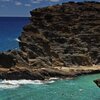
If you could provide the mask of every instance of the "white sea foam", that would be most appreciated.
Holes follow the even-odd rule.
[[[19,87],[19,85],[6,84],[0,84],[0,89],[10,89]]]
[[[4,80],[0,83],[5,84],[10,84],[15,85],[20,84],[18,85],[29,84],[43,84],[43,82],[39,80],[33,80],[35,81],[31,80]]]
[[[79,89],[80,92],[84,90],[83,89]]]
[[[56,81],[52,80],[50,81],[46,82],[48,83],[54,83]]]
[[[20,40],[18,38],[14,39],[18,42],[20,42]]]
[[[52,77],[48,80],[57,80],[60,79],[56,77]]]
[[[56,81],[52,80],[48,80],[44,81],[38,80],[3,80],[1,81],[0,82],[0,88],[7,89],[12,88],[16,88],[22,85],[29,84],[37,84],[38,85],[50,83],[54,83]]]

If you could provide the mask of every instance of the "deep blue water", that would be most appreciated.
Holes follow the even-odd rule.
[[[5,50],[18,48],[18,42],[16,40],[21,33],[23,26],[27,24],[29,22],[29,18],[25,17],[0,17],[0,51],[5,51]]]

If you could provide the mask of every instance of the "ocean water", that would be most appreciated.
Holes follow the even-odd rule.
[[[91,75],[81,76],[74,79],[66,80],[55,80],[57,81],[51,80],[44,82],[37,80],[33,81],[29,80],[22,80],[16,81],[18,80],[9,81],[11,80],[6,81],[6,80],[0,82],[0,100],[100,100],[100,88],[97,87],[93,81],[95,79],[100,78],[100,74],[94,74],[96,75]]]
[[[14,81],[8,80],[1,80],[0,83],[0,100],[100,100],[100,89],[94,84],[93,80],[99,78],[100,78],[100,74],[93,74],[95,75],[91,75],[81,76],[74,79],[68,80],[56,80],[56,81],[52,79],[48,81],[42,82],[44,81],[34,80],[36,81],[28,80],[12,80]],[[17,37],[21,34],[22,28],[25,24],[29,22],[28,18],[2,18],[4,17],[0,18],[0,51],[4,51],[10,49],[14,49],[18,48],[18,42],[16,41]]]
[[[20,34],[21,34],[23,26],[27,24],[26,23],[30,22],[29,21],[29,18],[25,17],[0,17],[0,51],[3,51],[11,49],[17,49],[18,47],[18,43],[17,39]]]

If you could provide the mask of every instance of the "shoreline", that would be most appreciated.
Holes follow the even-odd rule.
[[[100,14],[99,16],[100,8],[100,3],[90,2],[76,3],[71,2],[67,3],[64,3],[60,5],[49,6],[44,8],[38,8],[31,11],[30,12],[31,16],[30,18],[30,22],[24,26],[20,35],[18,38],[19,44],[19,50],[9,50],[4,52],[0,52],[0,79],[6,79],[15,80],[22,79],[39,80],[43,80],[48,79],[51,77],[66,78],[70,78],[82,75],[98,73],[100,73],[100,43],[99,24],[100,26],[99,20]],[[95,64],[94,66],[92,65]]]
[[[78,67],[80,66],[76,67],[77,66],[69,67],[60,67],[44,68],[29,68],[31,69],[24,67],[17,67],[17,66],[14,68],[6,69],[8,68],[0,68],[0,79],[2,80],[6,79],[7,80],[18,80],[22,79],[31,80],[47,80],[53,77],[64,79],[68,78],[72,78],[83,75],[92,74],[96,74],[100,73],[100,65],[96,65],[94,66],[82,66]]]

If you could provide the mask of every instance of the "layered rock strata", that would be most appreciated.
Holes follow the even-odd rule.
[[[70,75],[66,73],[62,71],[62,72],[56,70],[55,67],[61,68],[62,67],[81,66],[85,66],[100,65],[100,3],[98,2],[86,2],[82,3],[78,2],[78,3],[71,2],[69,3],[63,3],[62,5],[58,5],[41,8],[36,9],[30,12],[31,14],[30,23],[27,25],[23,27],[23,31],[19,37],[19,47],[20,49],[18,51],[14,50],[10,50],[6,52],[0,53],[0,65],[1,71],[0,76],[3,80],[5,78],[10,79],[10,78],[14,79],[16,77],[18,78],[35,79],[38,77],[37,76],[42,79],[40,73],[45,72],[42,74],[45,76],[60,76],[64,77]],[[35,72],[31,71],[35,69],[35,70],[38,74],[34,74]],[[45,68],[45,71],[43,71],[42,67],[43,68]],[[52,74],[55,72],[57,74]],[[18,68],[17,70],[15,69]],[[50,74],[49,72],[50,69]]]

